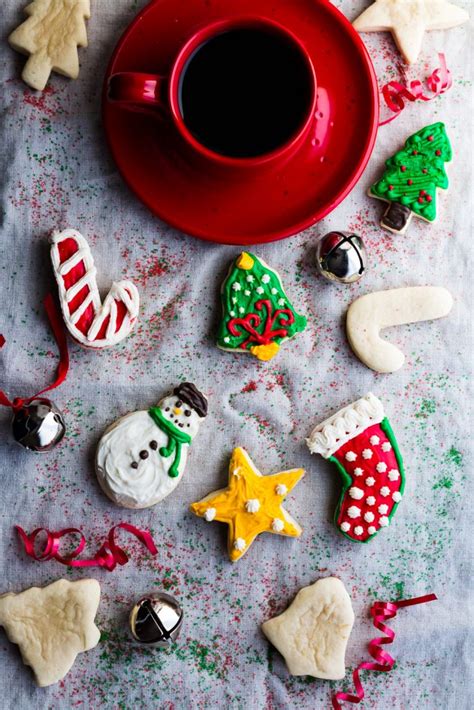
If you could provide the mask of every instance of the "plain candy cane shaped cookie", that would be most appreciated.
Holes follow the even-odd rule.
[[[401,368],[406,358],[399,348],[381,337],[380,331],[388,327],[445,317],[451,311],[453,300],[451,294],[444,287],[419,286],[387,290],[371,293],[359,298],[350,305],[347,312],[346,325],[347,338],[354,353],[366,366],[380,373],[394,372]]]

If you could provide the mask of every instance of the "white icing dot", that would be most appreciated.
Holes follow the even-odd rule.
[[[349,493],[350,497],[356,500],[359,500],[363,498],[364,492],[363,490],[357,487],[352,487],[349,489]]]
[[[387,464],[383,462],[379,462],[378,464],[377,462],[376,468],[377,472],[382,473],[384,473],[387,469]]]
[[[278,292],[278,291],[274,286],[271,290],[272,295],[276,295]]]
[[[364,519],[365,521],[370,523],[374,521],[375,517],[373,513],[369,511],[364,514]]]
[[[237,299],[236,297],[232,297],[232,299],[231,300],[234,305],[237,304]]]
[[[254,280],[254,276],[249,274],[249,275],[246,276],[246,280],[248,283],[252,283]]]
[[[244,312],[245,314],[245,308],[243,307],[239,307],[239,313],[243,314]]]
[[[223,338],[225,339],[223,339],[225,343],[229,343],[230,342],[230,338],[227,336],[225,337]]]
[[[242,551],[246,548],[246,541],[242,538],[239,537],[234,540],[233,546],[235,550]]]
[[[263,287],[259,286],[256,288],[256,292],[260,295],[264,293],[264,291]]]
[[[390,493],[390,488],[387,486],[383,486],[380,490],[380,495],[384,497],[387,497]]]
[[[397,491],[393,493],[392,496],[393,501],[398,503],[401,499],[402,497],[401,493],[398,491]]]
[[[363,527],[361,526],[356,526],[354,529],[354,533],[359,536],[363,534]]]
[[[267,284],[265,283],[269,283],[270,279],[270,276],[267,274],[263,274],[261,278],[262,283]]]
[[[386,514],[388,511],[388,505],[384,504],[382,504],[378,506],[378,512],[382,515],[386,515]]]
[[[379,436],[375,435],[374,435],[370,437],[370,441],[369,439],[371,445],[378,445],[380,442],[380,440]]]
[[[245,288],[244,293],[246,296],[250,296],[251,293],[250,290],[246,289]]]
[[[352,519],[359,517],[360,517],[361,511],[359,507],[355,506],[350,506],[347,511],[348,516]]]
[[[232,285],[232,289],[235,291],[239,291],[241,290],[241,286],[240,283],[236,282],[235,281]]]
[[[382,450],[385,452],[391,451],[392,447],[390,443],[390,442],[387,441],[382,444]]]
[[[371,477],[367,477],[365,481],[366,485],[369,486],[369,487],[374,485],[375,483],[375,478]]]
[[[388,474],[388,476],[391,481],[395,481],[398,480],[399,476],[399,474],[398,470],[394,469],[391,469]]]
[[[281,298],[278,301],[278,305],[281,306],[285,305],[285,299]]]
[[[376,527],[372,526],[370,526],[369,525],[368,530],[369,535],[372,535],[376,533]]]
[[[382,516],[379,520],[379,524],[381,527],[385,527],[389,525],[389,521],[388,517],[384,516]]]
[[[372,506],[376,503],[376,498],[373,496],[368,496],[366,500],[367,505]]]
[[[345,455],[345,459],[350,462],[356,461],[357,455],[355,452],[351,451],[347,451]]]
[[[275,491],[277,495],[282,496],[286,494],[288,489],[287,489],[286,485],[282,484],[277,484]]]
[[[230,313],[231,317],[235,317],[235,315],[236,315],[234,310],[231,310]]]
[[[272,530],[275,532],[280,532],[283,530],[284,526],[284,521],[278,518],[274,518],[272,522]]]
[[[216,509],[212,507],[208,507],[210,508],[207,508],[204,514],[204,519],[208,522],[210,522],[214,520],[216,513]]]
[[[359,476],[363,475],[363,469],[359,467],[358,467],[354,469],[354,474],[355,476]]]
[[[370,449],[367,448],[362,451],[362,455],[364,459],[371,459],[373,455],[373,453],[371,449]]]
[[[245,508],[248,513],[257,513],[260,508],[260,503],[258,499],[250,499],[245,502]]]
[[[349,522],[344,522],[340,525],[340,529],[344,532],[348,532],[349,531],[351,526]]]

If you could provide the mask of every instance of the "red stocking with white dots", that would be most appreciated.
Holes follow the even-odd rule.
[[[405,482],[403,464],[396,440],[379,399],[371,393],[343,409],[313,429],[307,441],[310,452],[319,454],[335,463],[343,478],[343,490],[335,514],[335,522],[344,535],[354,541],[367,542],[383,527],[388,526],[402,496]]]

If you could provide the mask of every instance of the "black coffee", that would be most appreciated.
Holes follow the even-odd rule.
[[[211,150],[230,157],[246,157],[259,156],[275,149],[287,141],[297,130],[305,119],[311,99],[311,80],[309,68],[297,47],[280,33],[256,29],[235,29],[215,36],[197,48],[186,64],[181,77],[179,91],[180,108],[187,128],[198,141]]]

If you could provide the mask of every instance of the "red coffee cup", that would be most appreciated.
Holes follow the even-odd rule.
[[[108,84],[108,100],[135,111],[153,112],[159,119],[169,121],[182,139],[181,143],[188,156],[202,159],[217,166],[235,168],[255,168],[279,162],[292,155],[306,139],[315,119],[317,92],[316,73],[308,52],[298,38],[286,28],[277,22],[261,17],[250,17],[246,16],[213,22],[200,29],[186,41],[179,51],[168,75],[162,75],[132,72],[121,72],[111,75]],[[180,82],[187,64],[197,50],[212,38],[229,31],[241,29],[257,30],[278,35],[297,50],[307,73],[308,94],[307,107],[296,129],[279,145],[274,149],[252,157],[234,157],[213,150],[202,143],[191,133],[184,120],[180,104]]]

